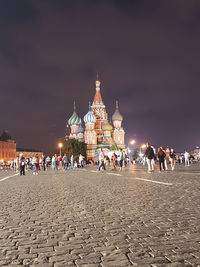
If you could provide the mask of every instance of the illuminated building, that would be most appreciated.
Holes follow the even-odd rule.
[[[6,162],[11,161],[15,158],[16,154],[16,144],[14,140],[12,140],[10,136],[5,132],[3,132],[3,133],[0,137],[0,160]]]
[[[71,130],[68,138],[74,138],[83,141],[87,144],[87,157],[90,159],[94,159],[98,156],[98,151],[102,148],[104,151],[106,153],[111,150],[113,145],[119,149],[120,148],[125,149],[124,139],[125,133],[123,127],[122,129],[122,124],[123,118],[119,111],[118,103],[116,100],[116,109],[112,117],[112,125],[108,120],[108,115],[106,111],[106,107],[103,102],[100,90],[100,82],[98,79],[96,82],[96,90],[93,102],[89,109],[88,113],[84,117],[85,126],[85,130],[83,134],[82,122],[81,118],[77,114],[75,104],[74,107],[74,111],[68,122],[70,126]]]

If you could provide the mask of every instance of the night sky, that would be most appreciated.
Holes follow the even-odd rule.
[[[73,101],[76,101],[78,115],[82,117],[88,112],[88,102],[93,100],[95,92],[95,81],[97,71],[101,82],[101,93],[109,115],[111,117],[115,109],[115,101],[119,100],[119,109],[124,118],[123,125],[126,132],[126,145],[133,137],[139,144],[148,141],[157,146],[161,145],[174,147],[176,151],[191,149],[200,144],[200,41],[200,0],[157,0],[108,0],[104,1],[88,0],[20,1],[1,0],[0,5],[0,131],[6,129],[16,141],[18,147],[35,148],[50,152],[55,145],[58,138],[64,136],[66,123],[73,111]]]

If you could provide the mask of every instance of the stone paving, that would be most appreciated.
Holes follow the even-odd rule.
[[[168,266],[172,267],[193,266],[200,266],[200,165],[196,164],[189,167],[180,166],[173,172],[158,173],[148,174],[145,167],[139,166],[130,166],[121,173],[109,169],[105,172],[96,172],[96,168],[90,166],[84,170],[80,169],[54,172],[52,170],[45,172],[41,171],[38,176],[34,176],[31,172],[27,172],[25,177],[19,176],[10,177],[14,172],[0,172],[0,266],[60,267],[65,266],[102,267],[117,266],[148,266],[155,267]]]

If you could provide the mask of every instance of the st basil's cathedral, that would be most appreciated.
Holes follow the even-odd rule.
[[[116,103],[116,109],[112,117],[112,121],[113,125],[108,121],[108,115],[106,111],[106,107],[103,102],[100,90],[100,82],[98,79],[96,82],[96,90],[93,102],[91,106],[89,104],[89,109],[88,113],[84,116],[85,130],[83,127],[81,118],[77,114],[75,104],[74,107],[74,111],[72,115],[68,121],[68,125],[70,126],[70,134],[65,138],[76,139],[80,141],[84,141],[87,145],[87,159],[94,159],[98,156],[98,151],[102,148],[106,155],[110,150],[117,150],[121,148],[124,149],[125,147],[124,140],[125,132],[122,126],[122,122],[123,118],[119,111],[117,100]]]

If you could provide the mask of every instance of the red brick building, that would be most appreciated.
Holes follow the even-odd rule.
[[[16,152],[16,156],[19,157],[21,153],[22,155],[23,153],[23,155],[27,160],[27,158],[31,158],[35,156],[37,154],[39,158],[42,158],[43,156],[43,152],[37,150],[27,149],[18,148]]]
[[[16,144],[14,140],[9,140],[5,141],[0,141],[0,160],[6,162],[10,161],[14,159],[15,159],[16,155]]]

